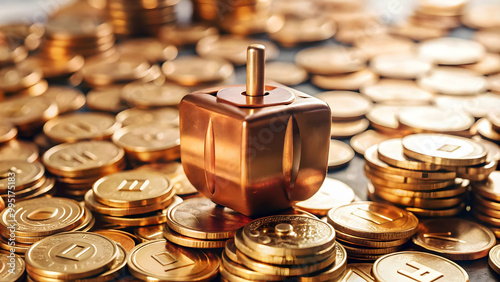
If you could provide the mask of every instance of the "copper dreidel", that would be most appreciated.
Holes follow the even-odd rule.
[[[246,215],[262,215],[291,207],[296,202],[305,200],[315,194],[323,182],[326,175],[330,137],[331,117],[330,109],[327,104],[313,97],[287,87],[264,85],[265,51],[264,46],[257,44],[247,47],[247,86],[236,86],[224,88],[203,90],[185,96],[180,104],[181,161],[187,177],[196,189],[216,203],[233,209]]]

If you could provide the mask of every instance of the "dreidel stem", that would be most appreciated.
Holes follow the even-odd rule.
[[[253,44],[248,46],[247,51],[247,68],[246,91],[246,95],[251,96],[264,96],[265,92],[265,53],[265,46],[258,44]]]

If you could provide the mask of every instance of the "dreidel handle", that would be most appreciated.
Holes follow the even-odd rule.
[[[265,46],[258,44],[252,44],[247,47],[247,66],[246,89],[246,95],[254,97],[255,96],[263,96],[265,93]]]

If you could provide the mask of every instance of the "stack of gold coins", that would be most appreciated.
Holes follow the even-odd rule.
[[[20,135],[29,136],[33,136],[43,125],[47,121],[57,116],[59,112],[56,102],[49,98],[42,95],[38,96],[32,97],[16,97],[0,102],[0,118],[15,125]]]
[[[328,104],[331,110],[332,117],[331,134],[332,138],[347,138],[365,131],[369,125],[369,121],[363,117],[369,112],[372,107],[372,102],[368,99],[354,92],[346,91],[328,91],[315,95],[315,97],[324,101]]]
[[[369,202],[356,202],[330,210],[327,215],[327,220],[335,229],[337,233],[337,240],[347,251],[348,257],[360,260],[375,260],[384,255],[405,249],[405,244],[417,230],[419,221],[416,216],[411,213],[388,204]]]
[[[37,198],[15,203],[15,209],[10,207],[4,210],[0,215],[0,248],[10,251],[12,248],[18,254],[24,254],[32,245],[48,236],[65,231],[87,231],[93,227],[95,221],[90,210],[73,200],[64,198]]]
[[[199,21],[211,23],[216,23],[218,19],[219,15],[217,4],[217,0],[191,0],[192,5],[193,19],[197,21]]]
[[[203,197],[185,199],[183,202],[171,207],[167,214],[167,219],[163,234],[168,241],[185,247],[210,249],[211,248],[223,248],[227,240],[235,235],[237,230],[251,221],[252,219],[229,208],[217,205],[207,198]]]
[[[131,274],[142,281],[212,281],[218,273],[220,262],[219,258],[213,252],[207,251],[184,248],[173,244],[168,243],[163,239],[158,239],[145,242],[136,246],[129,254],[127,260],[128,269]]]
[[[85,57],[100,55],[106,56],[115,52],[114,48],[115,38],[114,38],[112,26],[101,19],[94,17],[89,17],[70,15],[62,15],[49,20],[46,27],[45,39],[41,47],[41,52],[47,57],[59,61],[65,61],[74,58],[75,54]]]
[[[467,138],[436,134],[414,134],[401,139],[397,138],[384,141],[378,145],[371,146],[365,153],[365,174],[370,181],[368,188],[371,198],[375,200],[389,202],[411,211],[420,216],[450,216],[455,215],[462,211],[465,206],[467,188],[471,180],[481,180],[487,177],[496,167],[496,161],[486,162],[486,152],[481,145]],[[467,149],[457,150],[461,148],[469,148]]]
[[[489,226],[494,231],[497,238],[500,238],[500,172],[496,171],[489,175],[487,180],[479,182],[472,182],[473,203],[472,207],[472,211],[475,217]]]
[[[461,260],[474,260],[487,256],[489,251],[496,243],[495,234],[485,226],[475,222],[458,218],[444,218],[440,219],[430,219],[420,222],[417,232],[412,239],[414,244],[423,249],[445,257],[454,261]]]
[[[223,264],[220,270],[222,277],[227,281],[235,281],[235,276],[239,281],[260,280],[253,278],[242,278],[244,269],[249,268],[252,277],[259,277],[264,280],[269,280],[273,281],[286,279],[291,276],[318,275],[323,272],[335,272],[335,268],[342,268],[342,260],[337,266],[337,251],[343,252],[340,248],[336,247],[336,233],[331,225],[320,220],[304,216],[290,215],[275,215],[254,220],[238,231],[234,238],[235,249],[228,247],[228,251],[223,259]],[[231,266],[238,268],[237,272]]]
[[[45,177],[45,168],[40,163],[36,162],[31,163],[23,160],[10,160],[6,161],[0,161],[0,170],[5,172],[5,178],[0,180],[0,196],[8,203],[8,199],[15,198],[16,201],[20,201],[53,194],[55,189],[53,190],[55,182],[54,177]]]
[[[463,0],[448,2],[443,1],[439,2],[427,0],[419,0],[416,8],[413,14],[410,18],[410,22],[420,26],[439,28],[447,30],[460,26],[460,17],[463,13],[465,8],[469,1],[467,0]]]
[[[36,96],[40,95],[46,91],[48,87],[48,83],[43,77],[42,70],[32,63],[26,62],[22,62],[15,65],[5,67],[0,69],[0,95],[4,97],[21,96]]]
[[[161,27],[164,25],[175,23],[177,19],[175,11],[175,8],[179,1],[180,0],[162,0],[151,2],[140,2],[128,0],[108,0],[106,8],[107,15],[112,24],[115,34],[125,36],[148,35],[156,35]]]
[[[47,170],[56,176],[58,184],[58,193],[70,197],[74,197],[78,199],[82,199],[84,194],[91,188],[93,183],[103,176],[122,170],[125,166],[125,154],[123,150],[112,143],[108,141],[82,141],[74,143],[64,143],[53,147],[46,151],[42,157],[42,160]]]
[[[68,79],[72,75],[82,69],[84,62],[84,58],[79,55],[70,55],[65,59],[55,59],[48,56],[42,53],[27,57],[26,61],[40,69],[41,69],[44,78],[50,81],[64,81],[64,79]]]
[[[218,26],[223,30],[232,34],[245,35],[265,32],[280,21],[277,17],[270,14],[271,0],[238,0],[234,1],[230,0],[216,0],[217,11],[218,15],[217,20]]]
[[[126,264],[127,252],[121,245],[102,235],[88,232],[62,232],[48,237],[36,243],[30,248],[25,257],[27,274],[29,275],[29,281],[75,281],[80,280],[101,281],[109,281],[121,276]]]
[[[103,60],[93,59],[95,60],[89,60],[82,69],[82,73],[83,79],[87,86],[94,88],[104,88],[116,84],[128,83],[133,81],[148,82],[157,80],[161,81],[164,79],[159,66],[152,64],[145,58],[141,56],[126,54],[118,56],[115,56],[111,58]]]
[[[324,46],[320,47],[312,47],[299,51],[295,56],[295,62],[301,67],[305,69],[312,75],[311,79],[311,83],[323,89],[338,90],[347,90],[356,91],[364,86],[372,84],[378,81],[378,76],[366,67],[367,57],[360,49],[340,46]]]
[[[110,139],[113,133],[120,128],[121,125],[115,119],[113,115],[109,114],[90,112],[86,112],[84,113],[72,113],[57,117],[45,123],[43,129],[44,133],[54,144],[70,142],[76,142],[86,140],[105,140]]]
[[[152,225],[164,223],[166,219],[165,209],[172,203],[175,192],[173,189],[171,181],[163,174],[157,172],[141,170],[131,170],[129,171],[117,172],[101,178],[94,183],[92,187],[85,195],[85,202],[88,207],[95,212],[98,219],[107,225],[114,226],[128,227]]]

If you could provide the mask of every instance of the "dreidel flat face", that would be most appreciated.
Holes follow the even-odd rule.
[[[290,207],[296,202],[308,199],[319,189],[326,175],[330,135],[331,117],[329,108],[324,102],[295,90],[287,89],[292,94],[293,102],[262,107],[241,107],[217,97],[223,91],[234,91],[236,96],[240,90],[236,87],[197,93],[188,95],[181,101],[180,108],[181,158],[186,175],[191,183],[203,194],[217,203],[228,207],[247,215],[265,214]],[[274,88],[266,85],[266,90]]]
[[[216,203],[229,207],[246,215],[264,214],[290,207],[296,202],[308,199],[320,188],[326,174],[330,136],[331,120],[330,109],[327,104],[315,98],[288,88],[264,84],[265,47],[261,45],[250,45],[247,50],[247,85],[201,91],[185,96],[181,102],[180,107],[181,160],[187,177],[196,189]]]

